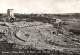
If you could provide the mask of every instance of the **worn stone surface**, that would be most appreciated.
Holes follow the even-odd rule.
[[[48,23],[36,22],[15,22],[13,23],[5,23],[5,24],[7,28],[6,29],[5,27],[6,31],[4,31],[5,35],[7,38],[6,37],[7,42],[11,43],[15,43],[15,44],[29,47],[40,50],[48,49],[49,50],[55,50],[53,49],[58,50],[62,52],[75,52],[79,53],[80,49],[79,50],[80,44],[80,37],[75,35],[72,35],[69,31],[64,28],[60,27],[61,28],[58,27],[56,28],[52,25]],[[3,29],[2,27],[1,29]]]

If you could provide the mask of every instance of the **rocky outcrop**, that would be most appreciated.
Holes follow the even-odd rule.
[[[80,37],[73,34],[64,28],[63,27],[59,27],[55,28],[54,25],[48,23],[36,22],[16,22],[12,23],[5,23],[7,28],[6,27],[5,35],[7,38],[6,39],[8,43],[14,43],[20,46],[20,45],[23,46],[27,47],[28,49],[28,47],[40,50],[46,50],[44,49],[51,50],[57,50],[55,51],[59,50],[59,51],[68,53],[72,52],[75,53],[73,52],[79,53],[80,49],[79,50],[80,44]]]

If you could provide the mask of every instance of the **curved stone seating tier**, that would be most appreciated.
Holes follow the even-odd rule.
[[[24,24],[22,23],[23,24],[19,23],[18,25],[18,23],[14,24],[16,23],[13,23],[8,26],[8,32],[7,30],[5,35],[7,36],[7,41],[10,42],[24,46],[28,46],[39,50],[49,49],[47,50],[55,50],[53,49],[58,50],[64,52],[78,52],[79,54],[80,48],[79,50],[80,44],[80,40],[79,42],[80,38],[80,37],[76,36],[77,37],[69,36],[65,36],[65,35],[61,33],[56,33],[58,32],[56,27],[55,29],[53,26],[53,25],[47,23],[43,23],[34,25],[33,21],[32,23],[31,21],[30,24],[27,22],[25,22],[25,25],[21,26],[18,26]]]

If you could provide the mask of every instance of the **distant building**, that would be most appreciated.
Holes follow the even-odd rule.
[[[63,20],[60,19],[56,19],[56,23],[59,23]]]
[[[14,9],[9,9],[8,8],[7,13],[9,19],[14,18],[15,18],[14,15],[14,11],[13,13]]]
[[[56,23],[60,23],[62,20],[61,19],[53,18],[54,22]]]

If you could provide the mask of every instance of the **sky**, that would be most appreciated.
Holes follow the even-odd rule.
[[[14,12],[17,13],[53,13],[51,14],[57,13],[55,14],[64,13],[80,13],[80,0],[0,0],[0,13],[7,13],[7,9],[14,9]]]

